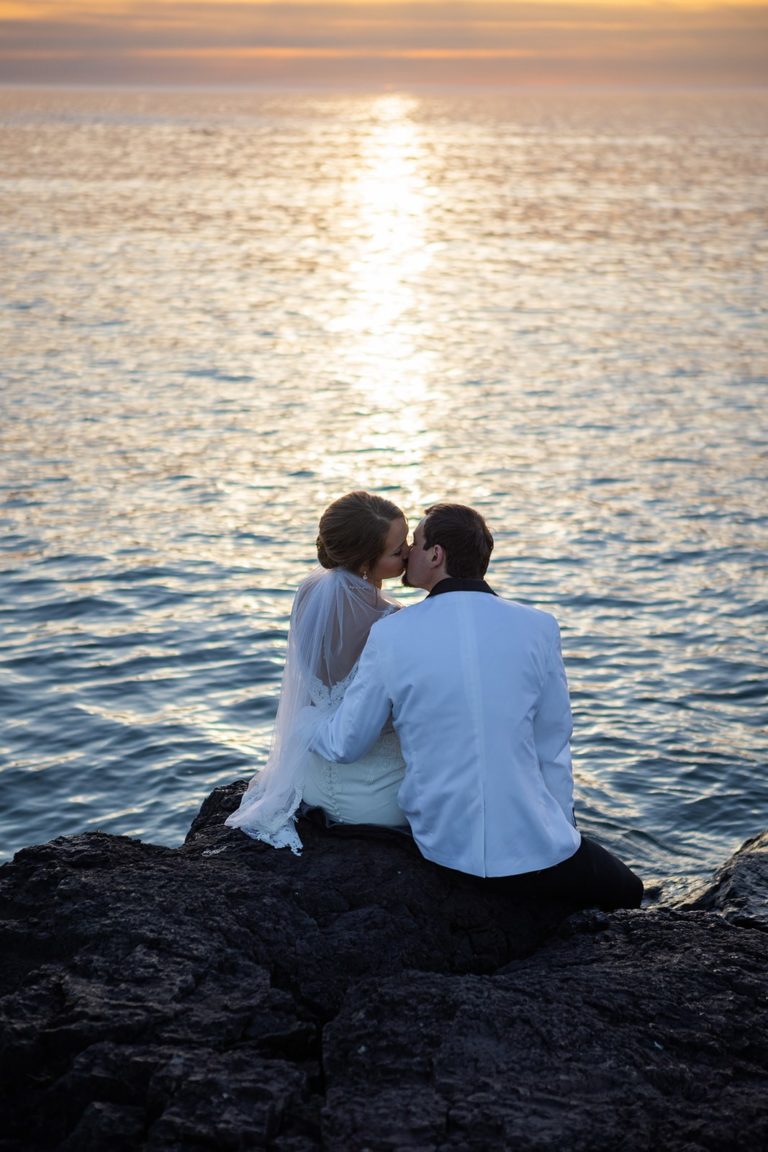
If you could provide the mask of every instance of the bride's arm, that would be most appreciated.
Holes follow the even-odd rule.
[[[381,661],[376,648],[375,628],[370,635],[361,656],[357,672],[337,711],[319,727],[310,744],[310,749],[331,762],[349,763],[357,760],[369,750],[378,738],[390,712],[390,701],[381,674]]]

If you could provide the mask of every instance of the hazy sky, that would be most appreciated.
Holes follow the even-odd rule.
[[[252,83],[388,85],[423,83],[617,83],[761,85],[768,81],[768,3],[693,0],[654,2],[610,0],[414,0],[307,0],[285,3],[249,0],[0,0],[0,82],[247,84]]]

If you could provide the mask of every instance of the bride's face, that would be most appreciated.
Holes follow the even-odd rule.
[[[373,568],[368,575],[369,581],[380,587],[383,580],[400,577],[405,569],[408,557],[409,549],[407,543],[408,528],[405,519],[400,516],[391,522],[383,551]]]

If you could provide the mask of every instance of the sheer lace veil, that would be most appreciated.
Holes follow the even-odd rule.
[[[399,607],[396,601],[362,578],[343,568],[316,568],[298,589],[291,613],[286,661],[270,754],[264,769],[254,776],[242,798],[240,808],[227,819],[227,825],[240,828],[249,835],[278,847],[288,846],[297,853],[302,845],[295,827],[295,814],[301,802],[304,776],[310,756],[308,726],[300,721],[302,710],[311,705],[327,711],[337,707],[356,670],[357,663],[372,625]]]

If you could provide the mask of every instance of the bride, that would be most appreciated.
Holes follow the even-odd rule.
[[[309,706],[327,711],[337,708],[355,674],[357,663],[372,625],[401,606],[381,590],[382,581],[403,575],[408,555],[407,526],[403,513],[389,500],[358,490],[341,497],[327,508],[320,519],[317,547],[319,565],[298,588],[291,614],[286,662],[271,749],[267,764],[250,782],[238,808],[225,823],[275,847],[289,847],[297,854],[303,847],[294,822],[300,805],[323,808],[332,821],[408,827],[395,799],[405,771],[395,730],[388,723],[374,748],[356,763],[339,765],[324,760],[307,749],[310,736],[316,725],[301,712]]]

